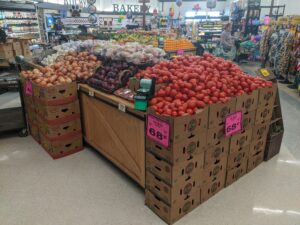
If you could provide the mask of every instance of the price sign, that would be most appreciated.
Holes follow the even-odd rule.
[[[89,91],[89,96],[94,97],[94,91]]]
[[[123,112],[126,112],[126,106],[123,104],[119,103],[118,105],[118,109]]]
[[[269,71],[266,69],[261,69],[260,71],[263,76],[266,77],[270,75]]]
[[[234,134],[242,130],[242,112],[238,111],[240,112],[236,112],[227,116],[225,120],[225,135],[226,137],[230,135]]]
[[[300,91],[300,83],[298,86],[298,91]]]
[[[169,147],[170,139],[170,124],[162,120],[161,120],[156,117],[152,115],[148,115],[147,118],[147,128],[146,133],[147,137],[156,142],[159,144],[160,144],[167,148]]]
[[[184,50],[183,49],[179,49],[178,51],[177,49],[177,55],[180,56],[184,55]]]
[[[25,88],[24,86],[25,90],[25,95],[30,96],[32,96],[33,91],[32,88],[32,83],[29,81],[25,81]]]

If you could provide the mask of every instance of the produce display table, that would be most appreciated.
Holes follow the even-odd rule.
[[[81,103],[82,122],[85,141],[93,147],[116,165],[140,185],[145,188],[145,117],[145,113],[135,110],[133,103],[113,95],[104,93],[88,86],[84,84],[79,84],[79,95]]]

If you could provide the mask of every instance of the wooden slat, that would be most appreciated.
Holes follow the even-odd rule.
[[[84,135],[88,143],[95,148],[143,187],[145,187],[145,148],[144,121],[139,119],[132,115],[120,111],[116,108],[99,100],[94,97],[90,97],[80,92],[80,96],[82,111],[82,119]],[[104,97],[106,96],[101,93],[96,93]]]
[[[81,84],[79,85],[80,89],[79,90],[87,94],[89,94],[89,92],[94,92],[94,95],[99,98],[112,104],[118,107],[119,104],[122,104],[126,106],[127,111],[128,111],[136,115],[141,117],[145,117],[145,112],[139,111],[134,109],[134,105],[133,103],[121,98],[116,96],[112,94],[107,94],[103,92],[97,90],[85,84]]]

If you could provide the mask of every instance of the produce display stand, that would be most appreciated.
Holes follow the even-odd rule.
[[[96,90],[84,84],[79,84],[79,95],[81,103],[81,108],[83,128],[83,132],[85,141],[106,157],[140,185],[145,188],[145,137],[144,133],[145,129],[145,113],[134,109],[134,104],[116,96],[104,93]]]

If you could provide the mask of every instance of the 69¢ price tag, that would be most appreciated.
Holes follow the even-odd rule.
[[[230,135],[234,134],[242,130],[242,112],[238,111],[240,112],[236,112],[227,116],[225,120],[225,135],[226,137]]]
[[[156,117],[152,115],[148,115],[147,118],[147,128],[146,133],[147,137],[156,142],[159,144],[160,144],[167,148],[169,147],[170,139],[170,124],[162,120],[161,120]]]

